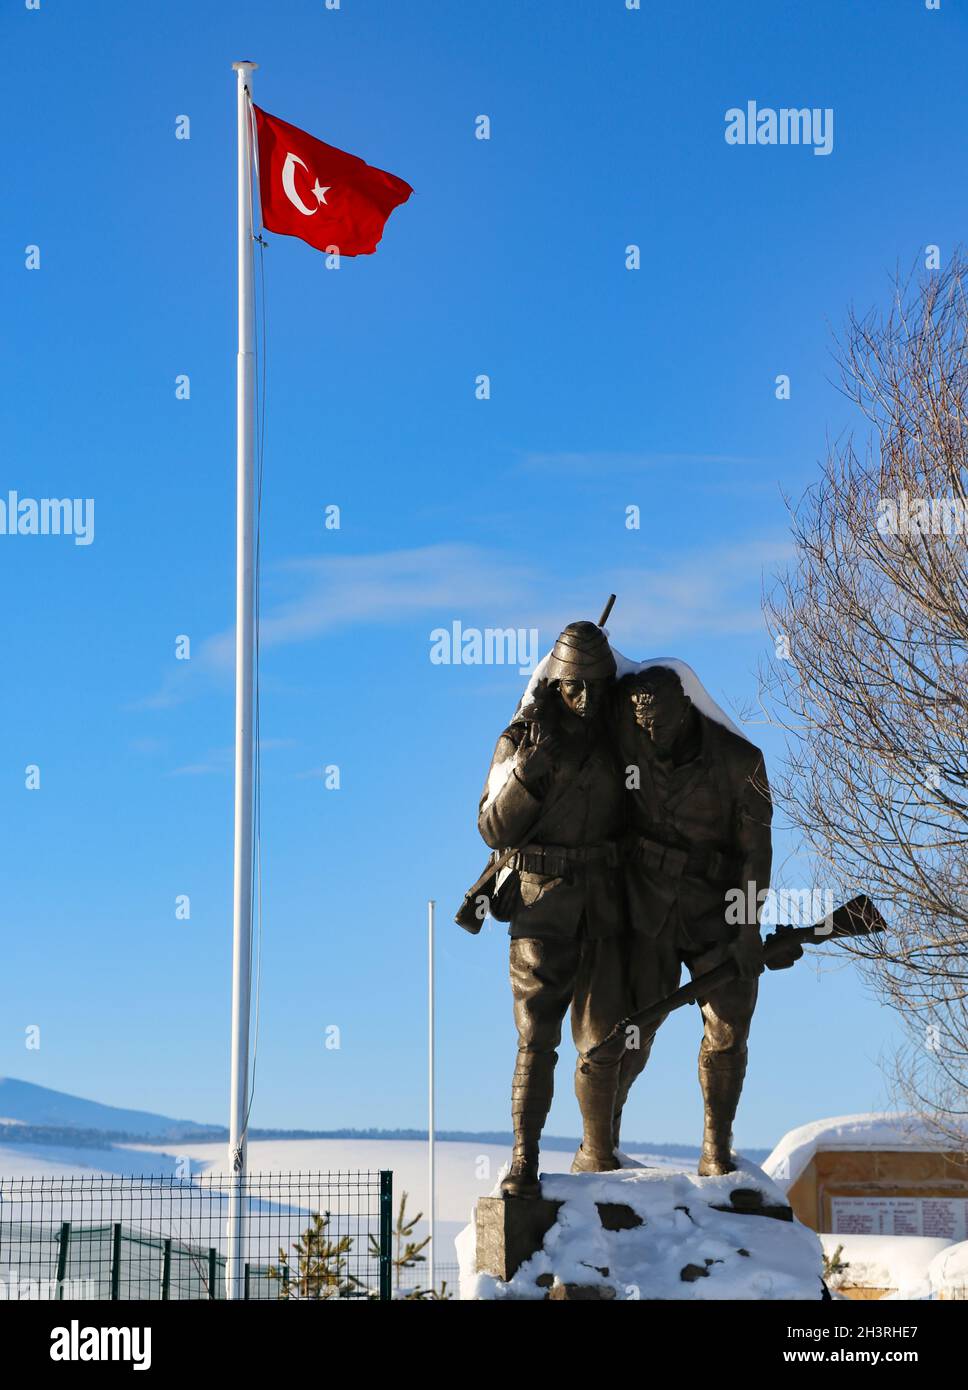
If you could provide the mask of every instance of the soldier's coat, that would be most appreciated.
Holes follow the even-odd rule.
[[[525,721],[514,721],[498,739],[479,809],[478,828],[487,845],[497,850],[530,844],[530,833],[541,820],[540,843],[545,848],[614,845],[622,831],[624,791],[621,771],[600,720],[589,731],[561,737],[561,751],[539,797],[530,792],[514,766],[518,749],[528,730]],[[584,915],[583,932],[591,938],[617,934],[625,924],[616,868],[602,860],[576,872],[554,875],[515,870],[519,887],[509,928],[511,937],[575,936]]]
[[[736,927],[725,922],[726,891],[753,883],[764,890],[770,885],[772,805],[763,756],[756,746],[695,709],[700,737],[695,758],[676,767],[655,758],[650,740],[636,725],[628,707],[619,714],[619,743],[622,762],[638,769],[639,785],[628,790],[630,832],[683,850],[715,855],[732,864],[715,880],[687,870],[677,875],[667,866],[651,869],[647,860],[630,859],[626,875],[631,928],[655,936],[667,926],[698,946],[735,936]]]

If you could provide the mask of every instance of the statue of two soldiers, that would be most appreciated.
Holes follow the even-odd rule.
[[[704,1025],[698,1065],[705,1113],[700,1175],[732,1172],[731,1135],[747,1063],[747,1040],[762,967],[758,919],[734,925],[727,911],[729,891],[741,888],[745,903],[769,886],[771,863],[771,800],[761,752],[702,712],[689,699],[674,668],[655,665],[618,679],[615,658],[599,625],[577,621],[561,632],[536,690],[499,738],[479,809],[479,833],[504,863],[486,901],[491,914],[510,923],[510,974],[519,1044],[512,1088],[514,1159],[501,1188],[507,1196],[537,1196],[540,1136],[550,1108],[562,1022],[569,1006],[578,1061],[574,1082],[583,1120],[583,1135],[572,1172],[615,1170],[622,1114],[631,1085],[646,1065],[654,1037],[622,1036],[590,1060],[582,1055],[605,1038],[619,1020],[675,991],[683,962],[695,976],[733,957],[738,977],[700,1001]]]

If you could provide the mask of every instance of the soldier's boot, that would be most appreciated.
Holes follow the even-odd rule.
[[[701,1048],[699,1064],[699,1078],[704,1100],[704,1129],[702,1151],[698,1167],[699,1176],[715,1176],[727,1174],[737,1170],[732,1157],[732,1128],[742,1089],[747,1063],[747,1054],[707,1052]]]
[[[621,1165],[614,1153],[613,1128],[618,1069],[618,1065],[596,1066],[579,1061],[575,1076],[575,1089],[583,1119],[583,1138],[571,1166],[571,1173],[615,1171]]]
[[[539,1154],[540,1136],[550,1108],[553,1094],[553,1076],[557,1053],[532,1053],[521,1051],[518,1055],[512,1087],[512,1116],[515,1139],[510,1170],[501,1183],[501,1193],[506,1197],[539,1198],[541,1192],[539,1176]]]

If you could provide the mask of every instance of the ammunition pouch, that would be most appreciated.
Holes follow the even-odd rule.
[[[520,875],[524,873],[571,882],[590,867],[616,868],[621,861],[619,846],[613,842],[601,845],[581,846],[528,845],[511,854],[504,862],[501,886],[494,888],[492,879],[490,893],[483,890],[488,877],[487,869],[473,889],[468,891],[455,917],[456,923],[474,935],[480,932],[485,915],[502,922],[510,922],[522,904]],[[500,857],[495,850],[489,862],[492,866]]]
[[[610,868],[617,867],[620,861],[618,846],[614,842],[601,845],[580,846],[530,845],[515,853],[509,861],[510,866],[519,872],[535,874],[550,878],[572,879],[579,872],[592,866]]]
[[[644,836],[633,836],[625,843],[626,862],[640,865],[650,872],[677,879],[685,875],[700,878],[713,883],[737,882],[742,873],[742,861],[739,857],[726,854],[714,848],[685,849],[668,845]]]

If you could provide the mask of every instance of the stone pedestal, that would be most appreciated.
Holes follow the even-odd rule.
[[[756,1215],[784,1221],[793,1222],[794,1216],[791,1207],[784,1202],[770,1201],[759,1189],[747,1187],[739,1187],[730,1192],[728,1203],[711,1204],[714,1210],[735,1213],[743,1215]]]
[[[511,1280],[522,1264],[542,1248],[545,1236],[555,1223],[561,1203],[556,1201],[515,1197],[489,1197],[478,1200],[475,1213],[476,1235],[476,1272],[491,1275],[503,1281]]]
[[[607,1286],[598,1286],[580,1285],[572,1283],[555,1283],[549,1289],[547,1296],[548,1301],[607,1301],[615,1299],[615,1293],[613,1289]]]
[[[759,1170],[745,1163],[742,1170],[725,1177],[701,1178],[689,1171],[635,1168],[606,1174],[542,1175],[542,1197],[535,1199],[495,1196],[479,1199],[473,1222],[458,1238],[462,1298],[523,1300],[582,1301],[729,1298],[820,1299],[823,1295],[821,1246],[815,1234],[796,1221],[778,1189]]]

